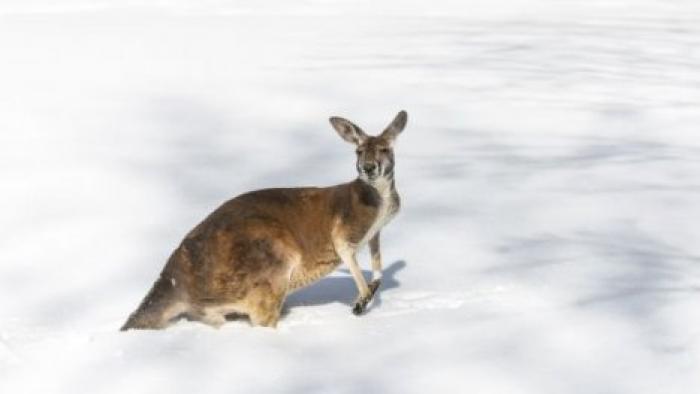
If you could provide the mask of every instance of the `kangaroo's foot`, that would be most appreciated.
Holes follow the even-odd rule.
[[[208,325],[216,329],[218,329],[226,323],[225,315],[216,311],[207,311],[202,315],[201,315],[199,320],[203,323]]]
[[[368,287],[369,291],[368,295],[359,298],[356,302],[352,310],[353,314],[360,316],[365,311],[367,306],[374,296],[381,283],[381,279],[375,279],[369,283]]]
[[[283,280],[275,281],[260,282],[257,287],[248,294],[248,305],[247,312],[253,326],[259,326],[275,328],[279,320],[284,299],[286,295],[286,290],[288,286],[287,282]]]

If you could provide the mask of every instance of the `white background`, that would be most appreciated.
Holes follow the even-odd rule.
[[[697,393],[700,388],[700,4],[695,1],[313,1],[6,1],[0,4],[0,393],[241,393],[264,392],[319,393]],[[401,108],[409,112],[409,124],[397,143],[397,184],[403,200],[403,212],[383,231],[384,287],[367,315],[357,318],[350,311],[356,290],[346,270],[290,297],[278,330],[254,328],[235,321],[218,330],[184,321],[165,331],[120,333],[116,331],[145,294],[170,253],[187,231],[225,200],[247,190],[277,186],[330,185],[354,178],[354,150],[337,136],[326,120],[331,115],[347,116],[371,133],[379,132]]]

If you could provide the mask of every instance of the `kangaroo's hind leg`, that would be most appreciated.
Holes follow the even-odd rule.
[[[275,327],[280,317],[282,306],[288,290],[292,271],[300,264],[301,254],[293,237],[283,229],[272,227],[261,228],[250,226],[245,233],[238,232],[236,239],[231,242],[232,247],[228,248],[232,252],[228,261],[220,260],[216,266],[211,269],[212,275],[207,282],[207,292],[209,297],[213,298],[218,306],[231,308],[222,312],[222,316],[232,312],[248,315],[252,324],[270,327]]]
[[[270,280],[262,281],[257,284],[249,293],[247,299],[247,311],[252,324],[259,326],[270,327],[275,328],[280,318],[282,307],[287,291],[287,283],[281,278],[271,278]]]

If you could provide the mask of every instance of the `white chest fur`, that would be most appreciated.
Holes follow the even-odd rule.
[[[378,191],[380,199],[378,213],[373,223],[359,244],[363,245],[366,243],[373,237],[395,216],[398,211],[398,207],[394,195],[395,191],[391,182],[384,178],[379,178],[374,184],[375,189]]]

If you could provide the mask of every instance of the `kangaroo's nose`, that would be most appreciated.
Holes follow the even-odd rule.
[[[376,164],[372,163],[365,163],[363,166],[363,168],[364,172],[368,173],[372,173],[376,170],[377,166]]]

